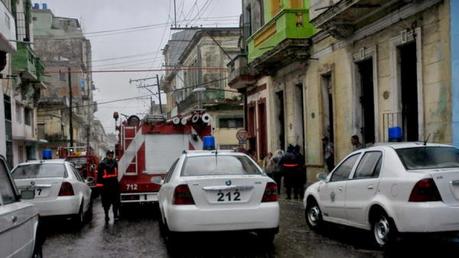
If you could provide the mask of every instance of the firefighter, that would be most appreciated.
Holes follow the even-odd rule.
[[[103,184],[101,196],[102,200],[102,204],[104,209],[105,215],[105,222],[108,223],[109,221],[109,214],[110,206],[113,206],[114,221],[119,220],[118,211],[120,203],[120,197],[118,177],[118,165],[114,157],[114,151],[110,150],[106,152],[106,156],[99,165],[98,170],[98,182],[101,182]]]

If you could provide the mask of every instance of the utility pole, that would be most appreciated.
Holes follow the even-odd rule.
[[[158,97],[159,101],[160,113],[162,116],[163,112],[162,108],[161,93],[160,84],[159,80],[159,76],[157,75],[156,74],[156,78],[158,90]]]
[[[174,27],[177,27],[177,22],[176,15],[177,17],[176,12],[176,0],[174,0]]]
[[[68,79],[69,97],[69,124],[70,142],[70,147],[74,148],[73,147],[74,143],[73,132],[73,113],[72,109],[73,99],[72,87],[71,78],[71,69],[72,68],[68,67]]]

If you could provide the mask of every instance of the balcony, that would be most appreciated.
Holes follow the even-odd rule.
[[[337,39],[344,39],[350,36],[359,29],[370,23],[375,21],[400,8],[408,4],[411,1],[395,1],[373,0],[344,0],[338,1],[334,0],[331,5],[329,1],[317,0],[311,0],[311,8],[314,8],[311,12],[312,17],[311,22],[316,27],[327,31]],[[412,1],[415,5],[419,5],[421,1]]]
[[[262,27],[248,38],[248,62],[256,71],[268,69],[276,69],[297,60],[306,60],[308,57],[309,38],[314,34],[315,30],[313,26],[309,23],[309,10],[302,5],[297,5],[295,8],[291,6],[287,8],[281,9]]]
[[[231,88],[235,89],[239,89],[244,88],[255,83],[256,79],[253,72],[251,70],[248,65],[247,57],[246,53],[238,55],[232,60],[228,64],[228,84]]]
[[[36,55],[31,49],[28,43],[18,42],[17,47],[17,52],[13,55],[12,62],[13,72],[20,75],[22,79],[27,81],[38,82],[40,81],[44,71],[44,66]]]
[[[208,88],[205,92],[194,92],[187,96],[184,100],[177,104],[177,108],[178,114],[186,113],[194,109],[197,109],[201,107],[205,108],[225,102],[225,91],[217,89]]]

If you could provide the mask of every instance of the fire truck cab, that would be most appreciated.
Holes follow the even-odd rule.
[[[157,195],[160,188],[160,182],[164,177],[172,165],[185,150],[193,150],[202,149],[202,140],[204,136],[211,134],[210,117],[207,113],[196,112],[184,117],[175,117],[167,121],[163,116],[148,115],[142,120],[136,116],[131,116],[121,122],[117,129],[119,132],[119,141],[115,148],[116,155],[118,162],[118,178],[120,182],[120,195],[121,204],[134,203],[154,203],[158,201]]]

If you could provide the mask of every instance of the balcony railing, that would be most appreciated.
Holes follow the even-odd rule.
[[[40,81],[44,70],[44,66],[36,55],[31,49],[28,43],[19,42],[17,45],[17,52],[13,56],[12,60],[13,72],[17,74],[21,74],[24,79],[34,81]]]
[[[289,7],[278,11],[273,18],[251,36],[248,40],[248,62],[250,63],[267,52],[273,49],[287,39],[306,39],[312,36],[314,32],[314,27],[309,22],[309,10],[302,6],[298,8]]]
[[[248,85],[255,83],[255,78],[251,70],[248,65],[247,56],[248,55],[242,54],[235,57],[228,65],[228,82],[229,86],[235,89],[246,87]]]

